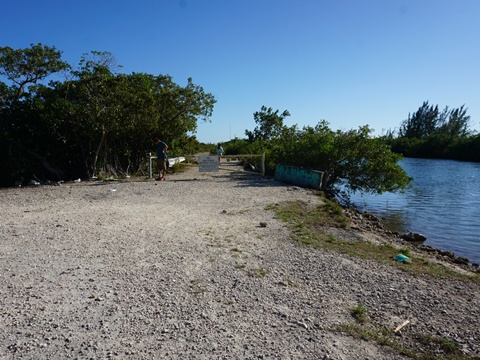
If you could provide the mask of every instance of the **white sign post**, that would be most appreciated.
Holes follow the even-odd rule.
[[[199,166],[199,172],[218,172],[219,170],[218,156],[199,156],[198,160]]]

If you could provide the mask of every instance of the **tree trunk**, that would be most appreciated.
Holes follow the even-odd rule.
[[[105,125],[102,125],[102,135],[97,148],[92,166],[92,175],[96,175],[96,172],[99,155],[103,145],[106,134],[106,130]]]

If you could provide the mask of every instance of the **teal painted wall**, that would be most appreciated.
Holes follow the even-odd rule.
[[[277,165],[275,171],[275,179],[281,181],[294,184],[303,187],[308,188],[321,189],[324,173],[324,172],[297,167],[285,165]]]

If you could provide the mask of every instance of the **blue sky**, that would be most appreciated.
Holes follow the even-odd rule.
[[[480,130],[480,1],[476,0],[135,0],[1,0],[1,20],[0,45],[17,49],[40,43],[55,47],[63,52],[63,59],[73,66],[77,65],[82,55],[93,50],[112,52],[124,73],[143,72],[155,75],[168,74],[180,85],[185,85],[189,77],[218,99],[210,123],[199,123],[197,139],[203,142],[221,142],[236,137],[243,138],[245,129],[254,130],[253,114],[263,105],[292,114],[285,121],[286,125],[313,126],[323,119],[329,122],[332,129],[349,130],[368,124],[378,134],[398,127],[405,118],[428,100],[430,104],[455,108],[465,104],[472,119],[472,129]]]

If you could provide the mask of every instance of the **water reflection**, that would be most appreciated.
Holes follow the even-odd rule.
[[[353,194],[352,201],[361,209],[372,213],[383,219],[388,229],[400,232],[412,231],[424,234],[428,239],[426,244],[453,252],[460,256],[468,257],[471,261],[480,263],[480,198],[480,164],[445,160],[409,159],[404,159],[400,164],[410,176],[414,177],[413,188],[402,194],[387,193],[380,196]]]

